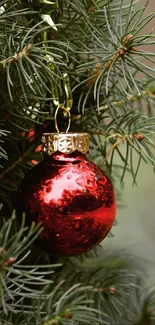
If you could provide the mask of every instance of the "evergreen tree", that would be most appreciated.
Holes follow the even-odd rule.
[[[0,246],[0,325],[52,325],[117,324],[142,325],[155,324],[155,294],[153,289],[147,290],[143,288],[143,273],[136,272],[136,265],[131,259],[120,254],[101,254],[101,247],[79,257],[65,257],[51,256],[36,245],[36,239],[43,229],[38,225],[26,226],[25,215],[20,222],[16,220],[16,207],[18,199],[18,189],[23,178],[42,158],[40,150],[40,139],[43,132],[55,132],[55,113],[59,105],[59,127],[64,131],[67,125],[65,113],[66,106],[71,109],[72,122],[70,131],[88,131],[90,138],[90,159],[101,167],[117,186],[116,190],[118,202],[122,181],[125,181],[126,172],[131,172],[135,184],[142,159],[154,168],[155,164],[154,145],[155,126],[154,107],[155,91],[154,80],[155,76],[154,71],[155,54],[148,51],[146,46],[155,43],[153,33],[145,34],[145,27],[154,16],[155,13],[145,14],[148,0],[144,8],[135,0],[0,0],[0,110],[1,136],[0,155],[1,159],[0,174],[1,217]],[[116,156],[120,158],[119,174],[116,162]],[[134,153],[138,153],[138,160],[134,159]]]

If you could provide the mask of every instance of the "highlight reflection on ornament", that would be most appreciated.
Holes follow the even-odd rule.
[[[26,211],[27,220],[29,224],[33,221],[39,222],[41,221],[43,228],[40,238],[41,245],[49,252],[53,254],[68,255],[74,255],[81,254],[91,249],[104,239],[112,226],[116,212],[116,201],[112,183],[97,166],[88,160],[85,155],[77,151],[68,155],[60,152],[56,152],[50,156],[45,155],[44,160],[32,169],[31,174],[22,183],[19,195],[19,206],[21,204],[21,210]]]

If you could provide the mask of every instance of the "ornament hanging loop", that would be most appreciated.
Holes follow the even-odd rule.
[[[67,128],[65,132],[67,133],[69,131],[71,124],[71,116],[70,111],[65,109],[63,106],[59,105],[56,110],[55,113],[54,119],[55,121],[55,127],[58,133],[60,132],[58,125],[57,118],[58,113],[61,108],[61,110],[63,109],[66,116],[67,114],[68,118],[68,123]]]
[[[65,73],[63,75],[63,84],[65,96],[65,100],[63,104],[59,104],[61,103],[57,100],[55,103],[57,103],[57,109],[56,109],[54,118],[55,120],[55,127],[58,133],[60,132],[59,130],[58,123],[57,119],[58,113],[60,109],[64,111],[64,117],[68,117],[68,123],[67,128],[65,132],[67,133],[69,131],[71,123],[71,115],[70,111],[72,107],[73,101],[72,93],[70,84],[70,80],[68,75],[69,74]]]

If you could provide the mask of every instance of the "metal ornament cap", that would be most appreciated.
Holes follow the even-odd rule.
[[[75,133],[69,132],[67,133],[44,133],[41,140],[42,142],[42,150],[44,154],[51,155],[58,151],[62,153],[69,154],[77,150],[82,153],[85,154],[89,151],[89,137],[88,133]]]

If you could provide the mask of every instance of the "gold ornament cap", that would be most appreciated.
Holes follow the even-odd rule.
[[[73,133],[70,132],[66,133],[44,133],[42,136],[42,150],[44,154],[51,155],[55,152],[58,151],[62,153],[69,154],[77,150],[82,153],[85,154],[89,151],[89,135],[86,133]]]

